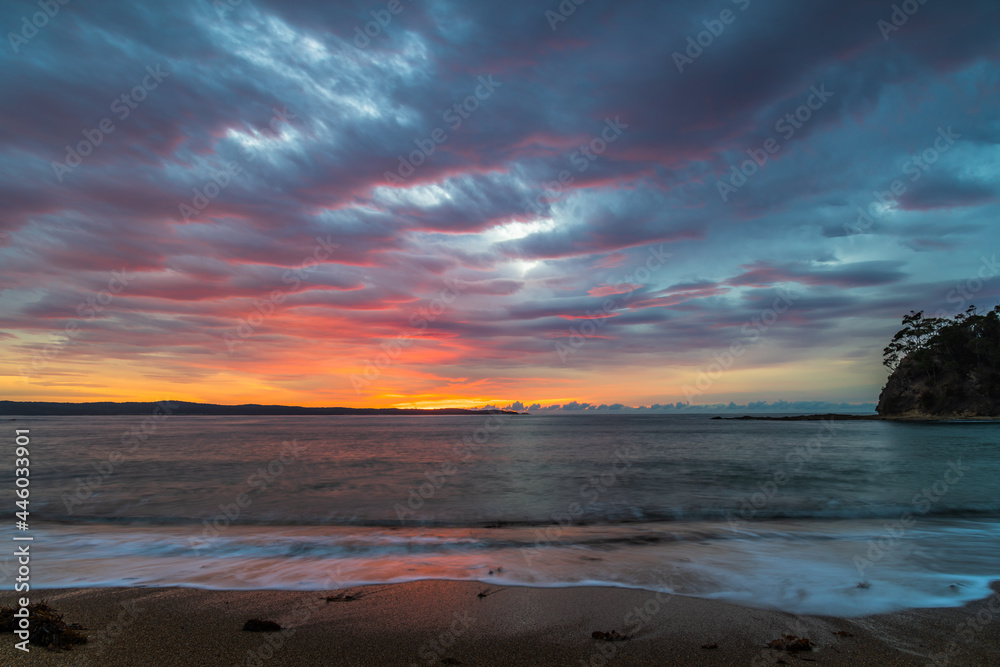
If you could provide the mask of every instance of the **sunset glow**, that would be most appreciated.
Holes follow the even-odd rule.
[[[835,6],[810,12],[752,5],[693,62],[677,64],[687,36],[700,30],[703,8],[666,3],[637,10],[588,4],[554,25],[543,10],[514,12],[497,4],[406,3],[389,26],[362,40],[369,12],[339,6],[292,9],[268,0],[231,6],[182,2],[149,14],[130,6],[69,6],[32,40],[4,53],[3,214],[0,225],[0,394],[14,400],[80,401],[173,399],[219,403],[447,407],[581,403],[635,406],[783,400],[872,403],[885,379],[880,350],[910,308],[948,312],[996,302],[997,143],[979,120],[984,109],[1000,108],[996,37],[988,21],[950,31],[962,14],[928,4],[914,21],[885,38],[876,25],[885,7],[863,8],[868,22]],[[749,47],[764,31],[785,47],[780,54]],[[793,38],[816,30],[821,45]]]

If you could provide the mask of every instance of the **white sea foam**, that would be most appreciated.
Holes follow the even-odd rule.
[[[475,580],[497,584],[545,587],[602,585],[658,590],[798,613],[855,616],[919,607],[957,606],[990,595],[989,581],[1000,578],[1000,522],[982,520],[959,523],[926,520],[881,552],[870,551],[884,528],[876,521],[810,521],[759,522],[753,532],[735,533],[724,524],[706,522],[567,527],[554,536],[531,526],[501,529],[235,526],[200,549],[192,548],[190,538],[197,526],[95,526],[39,525],[36,540],[45,551],[33,573],[33,587],[152,586],[188,586],[221,589],[326,589],[427,579]]]

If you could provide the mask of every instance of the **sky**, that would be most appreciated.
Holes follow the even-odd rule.
[[[0,10],[0,319],[0,396],[14,401],[178,400],[207,402],[406,407],[661,405],[806,401],[813,405],[875,402],[886,377],[880,353],[910,309],[946,314],[1000,302],[997,217],[1000,212],[1000,6],[995,2],[774,2],[422,1],[180,0],[173,2],[5,1]]]

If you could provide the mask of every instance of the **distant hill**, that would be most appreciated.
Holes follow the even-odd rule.
[[[162,414],[164,405],[169,406],[171,415],[234,416],[261,415],[472,415],[495,414],[520,414],[515,411],[496,409],[477,410],[454,408],[432,409],[386,408],[310,407],[248,404],[242,405],[220,405],[177,401],[149,402],[99,402],[75,403],[0,401],[0,415],[11,416],[101,416],[128,415],[150,415],[158,410]]]
[[[939,419],[944,418],[1000,418],[1000,305],[985,313],[978,313],[974,306],[952,318],[923,318],[923,311],[912,312],[903,318],[903,327],[884,350],[884,364],[893,371],[880,395],[877,410],[879,416],[891,418]]]

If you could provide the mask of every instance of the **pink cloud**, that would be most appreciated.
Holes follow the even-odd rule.
[[[592,288],[588,292],[589,296],[601,297],[629,293],[642,286],[638,284],[624,283],[614,284],[615,285],[607,284]]]

